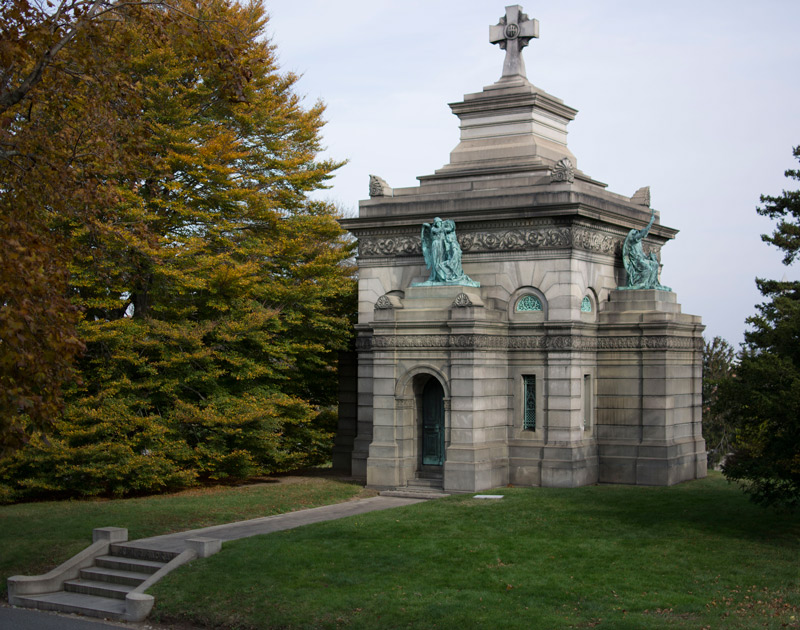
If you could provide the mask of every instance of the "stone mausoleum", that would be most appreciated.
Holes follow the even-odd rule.
[[[700,317],[683,314],[674,293],[659,282],[661,248],[678,232],[661,224],[645,187],[631,197],[607,191],[607,186],[581,171],[567,144],[567,126],[578,111],[527,81],[520,50],[538,35],[538,23],[511,5],[497,25],[490,27],[490,41],[507,51],[502,76],[497,82],[449,106],[460,121],[460,139],[447,164],[433,174],[419,177],[419,187],[394,189],[378,176],[370,177],[369,200],[359,202],[359,216],[342,223],[358,239],[359,307],[355,361],[342,364],[340,423],[333,463],[381,490],[438,487],[447,492],[471,492],[503,485],[575,487],[596,482],[665,485],[706,476],[706,453],[701,431],[702,329]]]

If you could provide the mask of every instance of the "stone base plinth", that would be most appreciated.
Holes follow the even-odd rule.
[[[698,317],[683,314],[673,292],[659,290],[613,290],[599,317],[597,432],[600,482],[645,485],[669,485],[706,476],[706,457],[701,425],[703,328]]]

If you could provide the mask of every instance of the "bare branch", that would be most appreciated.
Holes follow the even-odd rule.
[[[41,80],[44,71],[52,62],[54,58],[75,36],[86,24],[107,14],[127,7],[140,6],[158,6],[202,22],[213,22],[209,20],[202,20],[166,2],[158,0],[135,2],[124,2],[108,5],[105,9],[106,0],[92,0],[91,4],[83,17],[77,19],[60,39],[46,51],[18,87],[10,89],[5,86],[0,90],[0,115],[24,99],[27,95]],[[60,28],[59,20],[63,13],[68,0],[62,0],[52,17],[49,18],[51,35],[55,35]]]
[[[11,107],[19,103],[41,79],[44,71],[61,49],[73,38],[86,22],[91,20],[103,0],[94,0],[88,10],[85,18],[78,19],[66,33],[52,46],[45,52],[27,76],[17,88],[0,92],[0,116]],[[58,29],[58,20],[65,4],[64,0],[59,6],[51,20],[50,31],[54,36]]]

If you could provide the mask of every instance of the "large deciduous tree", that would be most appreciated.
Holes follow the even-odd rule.
[[[62,383],[74,377],[73,358],[83,349],[74,329],[80,315],[67,290],[69,254],[60,231],[53,229],[52,218],[57,215],[65,219],[86,211],[85,198],[99,191],[81,185],[93,181],[90,173],[80,173],[79,135],[86,130],[49,119],[54,101],[60,98],[64,109],[82,108],[66,102],[65,85],[78,78],[77,68],[58,55],[83,27],[89,28],[100,3],[83,1],[61,2],[58,6],[26,0],[8,0],[0,14],[0,454],[27,441],[27,431],[47,429],[60,410]],[[83,107],[88,118],[93,108]]]
[[[351,251],[330,204],[310,200],[307,193],[323,187],[338,163],[318,160],[323,105],[305,109],[294,89],[296,76],[278,71],[274,50],[264,36],[266,17],[260,2],[174,0],[168,3],[65,2],[53,9],[15,0],[15,12],[2,16],[4,73],[0,98],[0,230],[13,247],[3,248],[0,287],[0,414],[4,443],[30,442],[0,463],[8,497],[54,494],[120,494],[182,486],[195,480],[241,476],[315,461],[328,435],[313,420],[333,401],[335,352],[348,343],[353,297]],[[62,400],[58,385],[65,385],[64,415],[54,414]],[[36,432],[51,423],[49,438]]]
[[[767,301],[757,307],[759,313],[747,320],[751,328],[745,335],[745,347],[734,375],[720,385],[719,397],[726,413],[736,427],[732,454],[722,468],[726,478],[740,482],[753,499],[765,505],[794,508],[800,505],[800,282],[757,279],[757,285]],[[791,264],[800,253],[800,191],[785,191],[779,196],[761,196],[763,205],[758,213],[780,221],[773,234],[762,237],[784,251],[784,264]],[[786,170],[786,177],[800,180],[800,170]],[[794,156],[800,160],[800,147],[795,147]]]

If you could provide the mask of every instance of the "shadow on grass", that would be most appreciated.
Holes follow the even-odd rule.
[[[800,515],[763,508],[749,501],[744,493],[731,491],[734,487],[718,473],[712,473],[707,479],[688,482],[669,487],[639,487],[603,485],[574,489],[534,489],[549,494],[563,510],[598,519],[606,528],[622,531],[632,528],[642,534],[668,532],[751,540],[780,546],[797,545],[800,538]]]

